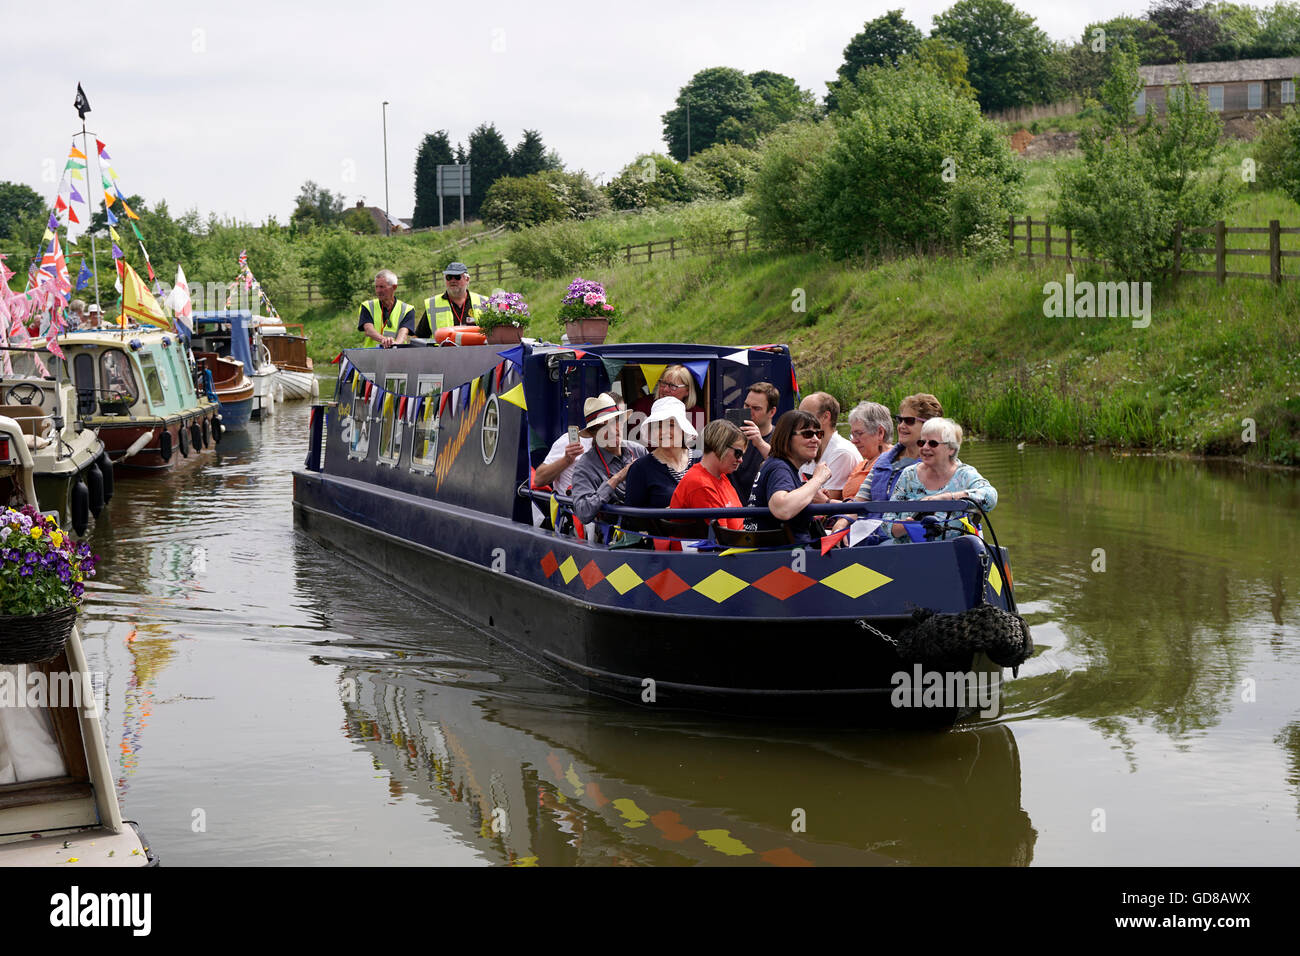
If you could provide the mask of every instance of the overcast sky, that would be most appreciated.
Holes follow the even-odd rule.
[[[308,178],[354,202],[384,206],[384,158],[381,103],[387,99],[390,209],[399,218],[413,214],[413,164],[422,135],[444,127],[458,143],[480,122],[494,122],[512,148],[525,128],[536,128],[569,166],[608,179],[640,151],[663,150],[661,116],[694,72],[714,65],[786,73],[821,98],[842,59],[842,50],[863,24],[900,3],[679,0],[409,4],[320,0],[310,5],[275,1],[164,4],[68,0],[54,9],[40,4],[9,5],[0,39],[7,133],[0,141],[0,179],[27,183],[52,201],[55,181],[42,179],[44,170],[61,171],[72,133],[81,128],[72,104],[80,81],[93,107],[86,125],[106,143],[125,195],[138,193],[151,204],[165,198],[174,215],[190,208],[259,222],[271,214],[286,222],[301,184]],[[1142,15],[1146,0],[1097,0],[1084,4],[1024,0],[1020,4],[1054,40],[1077,39],[1086,23],[1122,14]],[[906,17],[927,33],[949,1],[903,3]]]

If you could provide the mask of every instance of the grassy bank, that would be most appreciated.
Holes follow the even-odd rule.
[[[825,388],[849,405],[866,398],[894,405],[906,393],[933,391],[962,426],[986,437],[1078,445],[1101,445],[1242,456],[1253,461],[1300,465],[1300,288],[1242,280],[1219,287],[1210,280],[1193,279],[1155,290],[1150,327],[1135,330],[1128,319],[1045,318],[1043,283],[1064,280],[1064,263],[1028,266],[1015,261],[984,268],[969,260],[901,260],[874,266],[830,263],[816,255],[752,254],[599,270],[598,275],[626,312],[611,341],[671,341],[728,344],[789,343],[804,392]],[[318,362],[351,341],[352,310],[308,319]],[[526,280],[516,284],[540,315],[552,311],[568,280]],[[558,340],[560,328],[540,317],[529,332]],[[1243,418],[1255,421],[1255,441],[1243,441]],[[792,311],[797,288],[806,296],[806,311]]]

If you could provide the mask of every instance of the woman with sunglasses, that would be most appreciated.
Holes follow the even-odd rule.
[[[895,417],[898,441],[892,448],[878,457],[867,479],[862,483],[856,496],[857,500],[870,501],[884,501],[889,500],[904,469],[920,459],[917,443],[922,427],[928,420],[938,418],[944,413],[937,397],[927,393],[920,393],[904,398],[899,405],[899,412]]]
[[[773,517],[746,520],[744,528],[748,531],[777,529],[787,524],[797,543],[812,543],[812,516],[808,509],[831,476],[831,469],[824,463],[818,463],[811,477],[805,483],[798,472],[803,465],[816,460],[821,438],[821,424],[812,413],[795,409],[787,412],[779,419],[770,439],[771,451],[760,470],[750,494],[748,507],[768,507]]]
[[[686,408],[688,419],[693,424],[701,423],[705,415],[698,403],[698,395],[692,374],[686,367],[680,364],[674,364],[666,367],[657,381],[653,394],[643,396],[634,403],[633,410],[642,416],[642,420],[649,415],[655,402],[664,398],[674,398],[682,402]]]
[[[706,424],[701,434],[704,453],[701,461],[692,466],[678,484],[669,504],[669,508],[703,508],[742,507],[741,502],[729,476],[738,468],[748,446],[739,427],[723,418]],[[743,522],[741,518],[720,518],[719,525],[732,530],[742,530]]]
[[[911,501],[973,500],[986,511],[994,509],[998,500],[996,489],[972,466],[961,462],[957,457],[963,437],[962,427],[949,419],[935,418],[925,422],[918,435],[919,461],[902,472],[890,500]],[[909,537],[906,527],[898,520],[904,515],[900,513],[882,515],[883,521],[892,522],[892,535],[895,541],[907,541]],[[948,528],[943,535],[944,539],[959,537],[963,532],[957,528]],[[941,521],[961,516],[962,512],[940,513],[934,515]]]

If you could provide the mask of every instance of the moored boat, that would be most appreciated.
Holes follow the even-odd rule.
[[[200,311],[193,313],[195,329],[191,344],[196,353],[205,351],[242,362],[245,374],[253,386],[250,418],[261,421],[274,413],[275,403],[281,399],[281,373],[271,361],[268,349],[263,345],[255,324],[259,319],[249,310],[220,310],[216,311]],[[235,425],[223,415],[223,420],[229,428]]]
[[[67,333],[59,337],[67,373],[76,390],[78,419],[84,427],[96,430],[116,467],[145,472],[159,472],[193,456],[198,458],[218,440],[223,428],[219,403],[197,393],[187,350],[177,334],[152,328],[131,327],[126,329],[99,329]]]
[[[45,866],[71,864],[79,866],[130,867],[156,865],[157,861],[135,823],[123,819],[100,720],[100,709],[78,629],[74,627],[63,649],[47,660],[0,664],[0,793],[0,866]],[[25,504],[41,507],[31,475],[33,464],[20,424],[0,414],[0,500],[16,509]]]
[[[212,377],[212,386],[220,404],[222,422],[226,429],[245,429],[251,417],[254,404],[254,384],[244,372],[244,364],[238,360],[220,356],[213,352],[195,352],[195,358]]]
[[[1006,551],[975,534],[897,546],[803,547],[757,535],[738,548],[711,523],[714,518],[768,516],[766,509],[677,510],[670,515],[700,525],[686,536],[660,532],[645,537],[676,538],[681,551],[630,547],[615,527],[627,518],[657,523],[669,513],[607,507],[586,538],[564,532],[567,498],[529,489],[530,472],[556,437],[581,418],[582,401],[608,390],[637,395],[666,365],[681,361],[693,372],[709,420],[740,404],[752,382],[783,382],[780,412],[799,401],[788,350],[783,345],[744,349],[689,345],[609,345],[582,350],[526,343],[499,354],[493,347],[364,349],[346,351],[334,401],[313,408],[308,464],[294,475],[295,521],[313,537],[343,553],[345,566],[364,566],[452,611],[568,681],[593,692],[638,703],[733,712],[772,711],[788,716],[832,710],[876,723],[945,723],[986,707],[960,695],[899,698],[899,685],[938,666],[964,676],[947,686],[997,695],[1002,668],[989,654],[1013,667],[1032,649],[1022,622],[1003,648],[969,641],[920,658],[900,652],[900,639],[915,651],[918,608],[935,614],[935,627],[986,608],[1017,621]],[[813,507],[822,513],[882,514],[897,504],[870,502]],[[910,503],[910,511],[969,511],[968,502]],[[558,531],[533,525],[534,499],[548,511]]]
[[[255,326],[270,357],[271,362],[279,369],[281,393],[284,400],[306,400],[319,396],[319,385],[316,379],[312,359],[307,355],[306,336],[290,333],[287,326],[275,319],[263,319]]]

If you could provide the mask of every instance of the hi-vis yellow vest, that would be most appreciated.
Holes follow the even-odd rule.
[[[398,332],[401,322],[414,307],[399,299],[395,300],[394,305],[388,316],[388,325],[384,323],[382,310],[379,301],[376,297],[363,303],[362,309],[368,312],[375,330],[382,335],[396,336]],[[362,332],[357,347],[366,347],[377,346],[380,344]]]
[[[425,308],[430,324],[430,332],[434,331],[439,328],[450,328],[456,324],[451,306],[445,293],[425,299]],[[469,291],[470,307],[466,315],[467,324],[472,324],[479,317],[486,298],[474,292]]]

